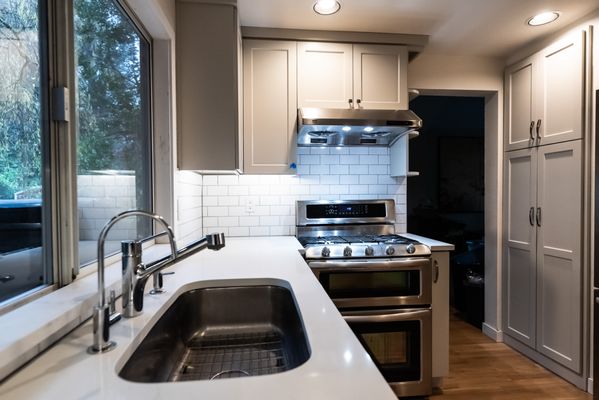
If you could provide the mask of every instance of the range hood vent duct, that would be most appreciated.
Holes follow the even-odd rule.
[[[362,145],[377,146],[389,146],[399,137],[411,131],[416,130],[422,127],[422,121],[416,114],[409,110],[381,110],[359,109],[339,109],[309,108],[298,108],[298,133],[297,142],[298,146],[358,146]]]

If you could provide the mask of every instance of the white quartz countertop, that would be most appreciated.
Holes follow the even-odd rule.
[[[143,315],[136,318],[121,320],[111,327],[111,339],[117,342],[117,347],[110,352],[98,355],[90,355],[85,352],[92,341],[90,320],[83,324],[9,378],[0,385],[0,399],[170,399],[200,398],[208,399],[396,399],[396,397],[297,251],[301,246],[294,237],[228,238],[226,247],[217,252],[203,251],[180,262],[168,270],[176,273],[165,277],[164,287],[168,292],[158,296],[146,295]],[[279,374],[219,380],[145,384],[128,382],[118,377],[118,372],[152,326],[180,293],[194,288],[252,283],[276,284],[287,281],[293,291],[300,309],[311,351],[309,360],[296,368]]]
[[[452,251],[456,248],[454,245],[425,237],[413,234],[407,233],[403,233],[400,235],[410,239],[416,240],[426,245],[433,251]]]

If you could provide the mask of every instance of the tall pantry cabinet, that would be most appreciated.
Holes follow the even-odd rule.
[[[581,253],[583,204],[583,145],[585,74],[585,33],[577,32],[555,43],[530,57],[507,68],[505,74],[504,225],[503,324],[508,344],[510,338],[524,344],[534,353],[542,355],[538,361],[549,359],[577,374],[582,372],[582,344],[583,277]]]

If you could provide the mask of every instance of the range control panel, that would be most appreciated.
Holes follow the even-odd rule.
[[[306,217],[309,219],[334,218],[383,218],[387,216],[387,212],[385,204],[380,203],[366,204],[312,204],[306,205]]]

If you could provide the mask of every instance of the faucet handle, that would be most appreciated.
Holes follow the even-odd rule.
[[[206,234],[207,244],[207,248],[213,250],[219,250],[224,247],[225,247],[225,234],[223,233],[211,233],[207,235]]]
[[[116,311],[116,295],[114,290],[110,290],[109,299],[109,325],[112,325],[121,319],[121,314],[117,312]]]

